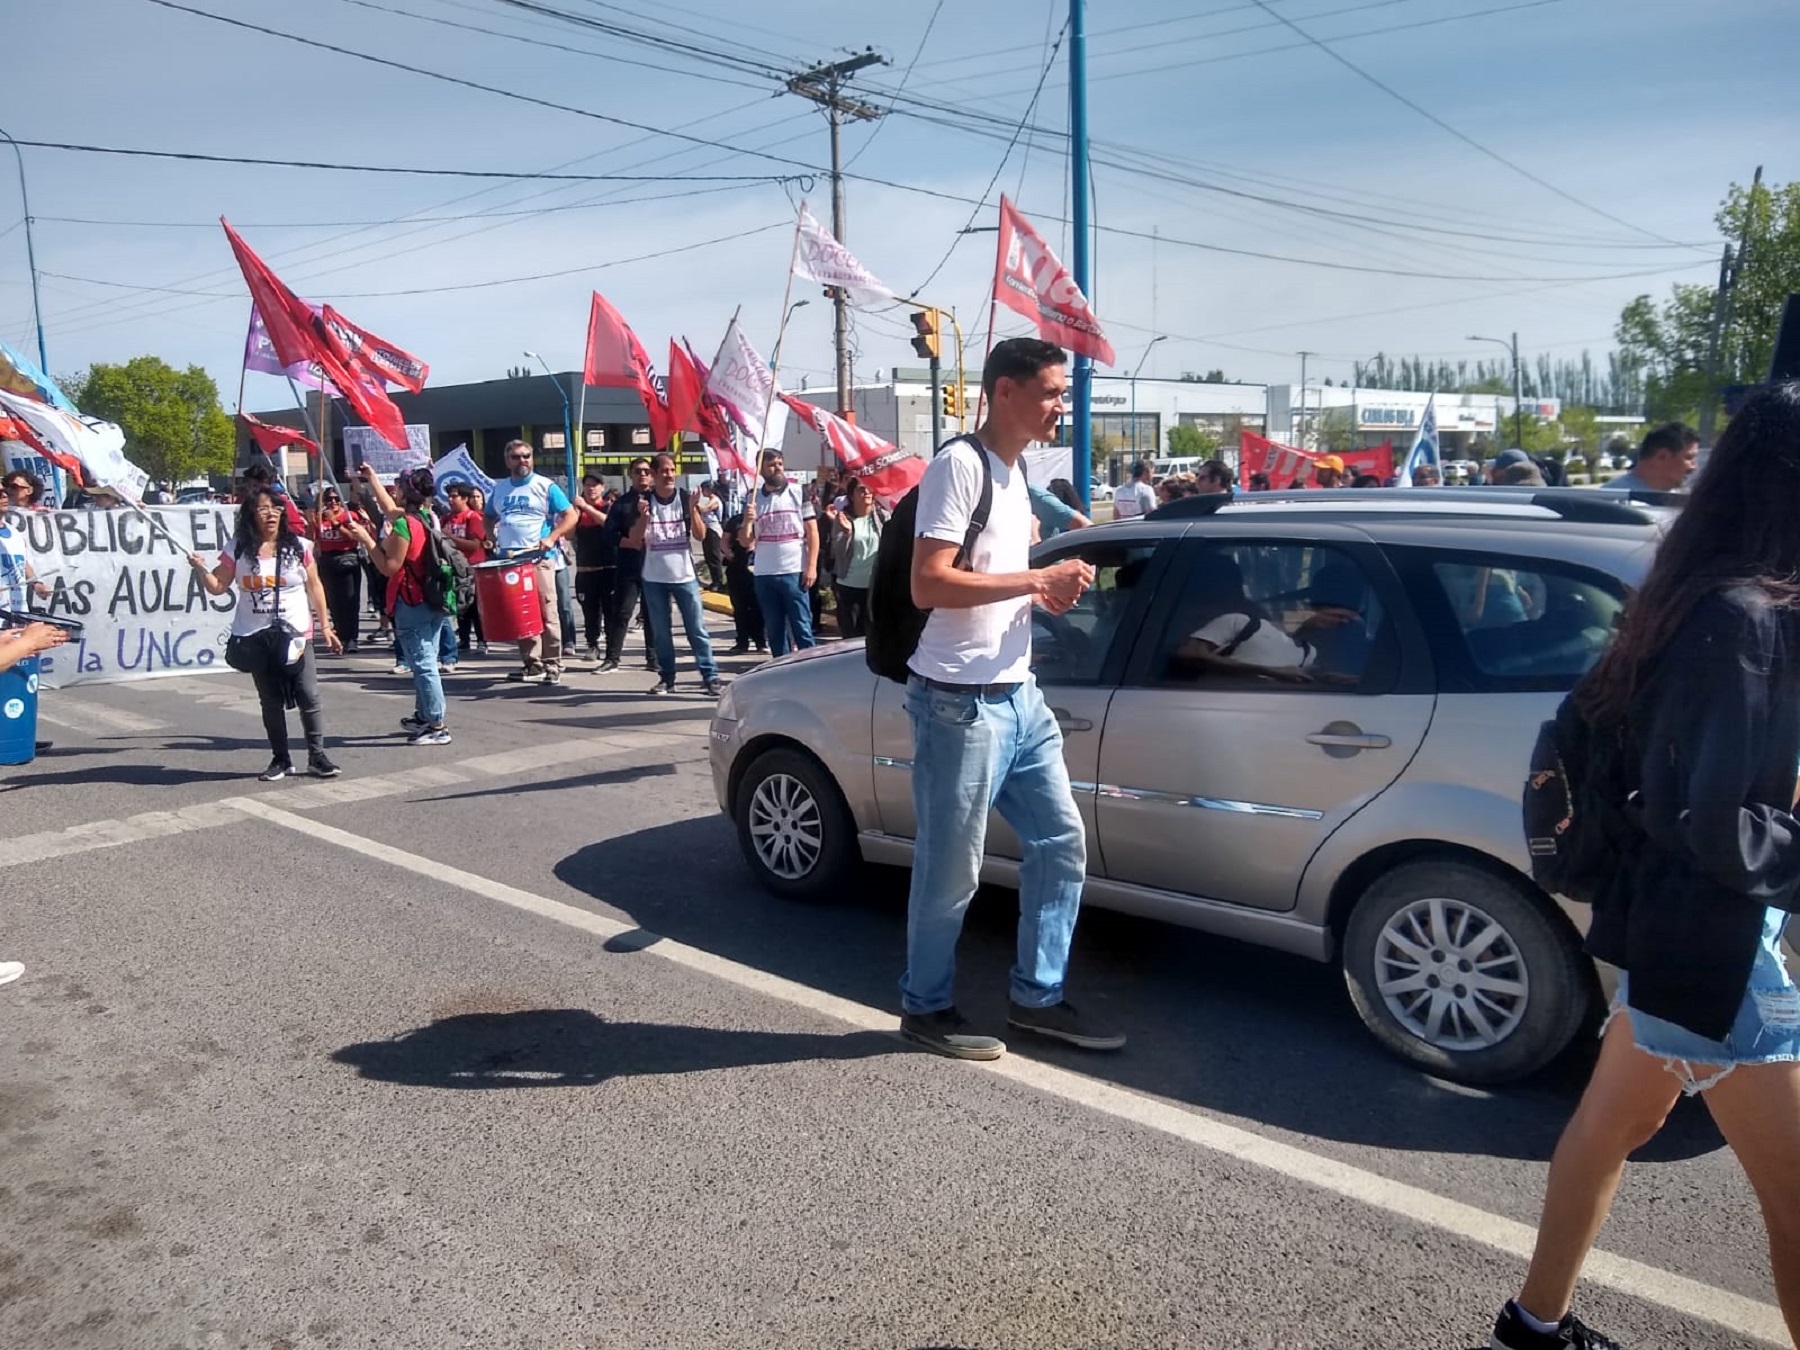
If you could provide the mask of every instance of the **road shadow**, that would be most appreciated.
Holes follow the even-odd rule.
[[[384,1040],[352,1044],[333,1053],[332,1060],[356,1068],[363,1078],[412,1086],[458,1089],[573,1087],[592,1086],[613,1078],[687,1073],[818,1060],[853,1060],[907,1051],[897,1038],[870,1031],[836,1035],[725,1030],[678,1025],[607,1021],[587,1010],[565,1008],[456,1015]]]
[[[254,772],[223,772],[174,768],[162,765],[138,764],[117,764],[56,772],[32,774],[8,778],[18,787],[35,786],[116,784],[133,786],[162,787],[217,781],[237,781],[256,776]]]
[[[1586,1083],[1598,1042],[1587,1036],[1552,1066],[1525,1081],[1486,1091],[1436,1080],[1391,1057],[1361,1026],[1336,967],[1123,914],[1088,908],[1081,917],[1071,966],[1070,999],[1132,1039],[1120,1055],[1094,1055],[1016,1034],[1007,1037],[1010,1050],[1121,1086],[1317,1138],[1397,1150],[1547,1160]],[[640,830],[582,848],[556,864],[559,881],[629,915],[639,928],[897,1015],[905,936],[907,871],[865,867],[837,904],[797,905],[764,892],[741,859],[731,821],[712,815]],[[1007,976],[1014,954],[1018,902],[1010,891],[984,887],[969,911],[959,952],[958,1007],[981,1029],[1005,1035]],[[1684,1102],[1638,1159],[1676,1162],[1724,1147],[1703,1105]],[[633,949],[655,944],[647,935],[633,940]]]
[[[466,800],[495,796],[513,797],[538,792],[552,792],[581,787],[619,785],[653,777],[673,776],[678,770],[673,764],[649,764],[595,772],[568,777],[454,793],[448,793],[415,799],[418,803]]]

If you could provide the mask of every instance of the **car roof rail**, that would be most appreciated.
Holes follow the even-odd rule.
[[[1540,488],[1523,485],[1413,488],[1308,490],[1297,489],[1252,493],[1222,493],[1185,497],[1156,507],[1142,518],[1155,521],[1209,517],[1231,506],[1278,506],[1289,502],[1311,506],[1340,501],[1348,513],[1354,513],[1356,502],[1361,498],[1400,499],[1419,507],[1421,514],[1429,514],[1433,505],[1484,503],[1496,506],[1534,506],[1572,523],[1638,525],[1654,524],[1658,517],[1644,508],[1678,506],[1684,501],[1678,494],[1643,491],[1601,491],[1579,488]]]

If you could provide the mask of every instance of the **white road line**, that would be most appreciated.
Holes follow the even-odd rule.
[[[1030,1059],[1009,1056],[991,1064],[968,1065],[1138,1126],[1155,1130],[1357,1202],[1523,1259],[1530,1258],[1535,1231],[1529,1226],[1143,1095]],[[895,1031],[895,1016],[561,902],[501,883],[250,799],[229,799],[227,803],[245,814],[608,940],[629,933],[639,934],[645,953],[865,1030]],[[1624,1257],[1595,1250],[1584,1269],[1584,1279],[1685,1316],[1710,1322],[1741,1336],[1784,1347],[1790,1345],[1778,1308]]]
[[[125,818],[86,823],[61,830],[0,839],[0,867],[36,862],[241,821],[243,816],[235,807],[223,802],[207,802],[171,811],[153,811]]]
[[[52,691],[53,697],[39,700],[38,719],[68,729],[92,734],[97,726],[114,731],[132,734],[142,734],[169,729],[173,724]]]

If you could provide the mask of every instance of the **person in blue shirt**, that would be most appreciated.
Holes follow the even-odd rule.
[[[1027,484],[1032,513],[1037,524],[1039,539],[1046,540],[1069,530],[1088,527],[1093,522],[1081,511],[1071,483],[1065,479],[1053,479],[1047,488],[1032,484]]]
[[[553,686],[562,684],[562,625],[557,603],[557,572],[564,564],[559,542],[573,531],[580,515],[560,485],[533,471],[533,446],[522,440],[512,440],[504,449],[508,478],[499,481],[487,505],[486,516],[494,522],[495,551],[500,557],[536,554],[536,589],[543,623],[539,635],[519,641],[522,669],[509,675],[508,680]]]

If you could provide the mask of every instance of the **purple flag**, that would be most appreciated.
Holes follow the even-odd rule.
[[[246,370],[285,376],[306,387],[317,390],[324,386],[335,396],[338,391],[324,380],[317,366],[305,361],[288,367],[282,364],[268,335],[259,311],[253,304],[247,335],[243,363]],[[310,306],[315,316],[321,312],[321,306]]]

